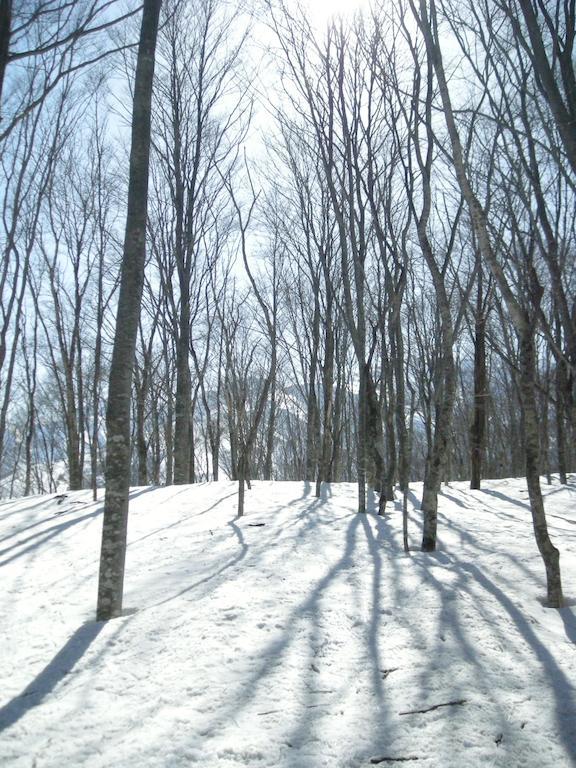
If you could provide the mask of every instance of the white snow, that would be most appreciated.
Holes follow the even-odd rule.
[[[355,485],[332,485],[320,501],[304,483],[256,483],[246,498],[247,516],[236,519],[236,486],[230,482],[132,491],[125,593],[126,616],[101,625],[93,622],[101,528],[101,503],[91,503],[89,491],[70,493],[60,505],[53,495],[0,503],[0,766],[174,768],[179,766],[285,768],[368,766],[373,758],[419,758],[406,765],[446,768],[485,766],[549,768],[576,765],[576,616],[573,599],[576,595],[576,486],[544,486],[551,535],[561,551],[567,607],[558,612],[544,607],[544,572],[532,535],[525,483],[519,479],[486,482],[486,490],[472,492],[459,482],[444,490],[440,503],[438,552],[419,553],[420,512],[411,510],[411,554],[402,553],[399,502],[385,519],[355,513]],[[419,498],[421,486],[413,485],[412,502]],[[404,714],[444,704],[427,712]]]

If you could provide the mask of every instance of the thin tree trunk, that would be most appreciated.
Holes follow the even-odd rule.
[[[146,486],[148,483],[147,457],[148,451],[148,443],[146,439],[145,426],[145,412],[147,389],[147,371],[143,368],[141,375],[137,368],[135,372],[136,414],[136,433],[138,477],[138,486]],[[147,365],[146,359],[143,367]]]
[[[471,475],[470,488],[478,490],[481,486],[486,434],[486,417],[488,392],[486,370],[486,319],[483,308],[482,270],[480,266],[478,277],[478,287],[475,320],[474,355],[474,414],[471,429],[470,439],[471,445]]]
[[[539,416],[535,396],[536,358],[533,328],[528,328],[521,334],[519,355],[521,372],[520,379],[522,398],[526,464],[526,477],[530,501],[534,531],[537,545],[545,565],[547,580],[549,606],[560,608],[563,602],[558,549],[553,545],[549,536],[540,482]]]
[[[396,391],[396,429],[399,445],[398,451],[399,457],[399,481],[400,489],[403,493],[407,489],[409,481],[409,444],[405,410],[406,404],[404,370],[404,344],[399,312],[391,337],[391,353],[394,370]]]
[[[384,417],[384,421],[386,429],[386,467],[384,475],[384,481],[382,490],[385,495],[385,501],[394,501],[394,485],[397,469],[397,441],[395,431],[394,416],[395,406],[394,375],[393,369],[389,359],[386,356],[385,365],[382,369],[382,374],[384,381],[384,391],[387,392],[387,397],[383,398],[383,405],[385,410]]]
[[[567,481],[568,464],[567,459],[567,447],[565,423],[566,410],[565,403],[565,398],[567,387],[567,380],[566,365],[563,360],[557,358],[556,367],[556,393],[555,414],[557,445],[558,467],[560,483],[566,485]]]
[[[28,414],[25,444],[25,473],[24,496],[28,496],[31,492],[32,468],[32,449],[36,428],[36,409],[35,398],[37,382],[37,328],[38,320],[35,316],[33,336],[32,361],[30,362],[27,350],[23,341],[23,350],[25,361],[25,369],[28,399]]]
[[[160,417],[158,403],[158,397],[154,397],[152,403],[152,482],[154,486],[160,486],[161,453],[160,428]]]
[[[222,361],[222,346],[220,346],[219,361],[216,397],[216,419],[213,437],[211,444],[212,460],[212,473],[214,481],[219,481],[219,475],[220,448],[221,442],[221,403],[222,381],[221,369]]]
[[[179,324],[179,335],[177,351],[177,363],[175,409],[174,446],[174,484],[189,484],[191,471],[190,462],[191,449],[190,434],[191,408],[191,380],[189,360],[190,332],[190,309],[189,296],[186,291],[186,286],[182,286],[183,293]]]
[[[552,607],[561,607],[563,603],[559,557],[559,552],[549,539],[539,477],[538,413],[536,408],[534,330],[525,311],[514,295],[506,276],[493,250],[489,232],[486,214],[472,188],[466,170],[462,148],[455,120],[438,40],[435,1],[430,0],[430,19],[425,0],[420,0],[420,16],[416,10],[413,0],[409,1],[423,34],[428,55],[434,66],[452,149],[452,158],[459,186],[468,206],[472,225],[484,261],[488,264],[504,300],[520,340],[521,396],[523,415],[526,473],[535,538],[546,569],[548,604]],[[532,296],[533,302],[537,310],[541,296]]]
[[[334,409],[334,336],[332,317],[332,307],[331,288],[327,285],[327,297],[325,339],[325,349],[324,362],[322,370],[323,380],[323,405],[322,444],[316,486],[316,497],[320,499],[322,482],[331,482],[330,461],[332,442],[333,413]]]
[[[102,264],[99,268],[98,289],[98,300],[97,321],[94,360],[94,368],[92,402],[92,432],[90,446],[91,486],[92,490],[93,500],[97,501],[97,480],[98,458],[99,430],[99,415],[101,368],[102,352],[102,330],[101,330],[103,314],[102,303],[102,297],[103,289],[102,282],[103,278],[102,271]]]
[[[266,447],[266,453],[264,465],[263,476],[263,480],[271,480],[273,473],[273,451],[276,434],[276,375],[274,374],[270,389],[270,395],[269,416],[267,428]]]
[[[367,437],[367,385],[368,385],[365,362],[358,360],[359,370],[358,409],[357,438],[357,475],[358,497],[358,513],[366,513],[366,459]]]
[[[244,515],[245,483],[246,479],[245,462],[245,458],[242,452],[239,459],[237,468],[238,484],[238,517],[242,517]]]
[[[2,102],[3,85],[5,77],[6,68],[8,63],[10,39],[11,35],[12,7],[12,0],[0,0],[0,120],[2,116],[1,108]]]
[[[441,401],[437,406],[432,447],[427,465],[421,506],[424,520],[422,546],[422,551],[434,551],[436,547],[438,494],[440,489],[446,458],[448,452],[456,384],[456,372],[451,347],[442,363],[443,371],[443,383]]]

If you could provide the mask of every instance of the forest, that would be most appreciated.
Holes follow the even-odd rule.
[[[0,0],[0,473],[2,498],[91,488],[94,500],[107,489],[104,534],[117,541],[127,510],[129,486],[171,486],[223,479],[238,481],[238,515],[250,502],[243,489],[258,480],[306,480],[319,496],[324,483],[356,482],[358,512],[364,512],[374,491],[380,516],[397,497],[404,500],[405,547],[409,483],[422,480],[423,551],[436,549],[438,495],[443,483],[464,479],[476,490],[486,478],[526,477],[534,535],[545,566],[549,605],[562,606],[559,554],[548,533],[540,479],[567,484],[576,467],[576,91],[575,0],[383,0],[322,19],[307,4],[280,0],[144,0],[143,6],[115,0]]]

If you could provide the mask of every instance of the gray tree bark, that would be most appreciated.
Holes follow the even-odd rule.
[[[144,278],[151,126],[151,101],[154,73],[156,44],[161,0],[144,0],[134,90],[127,215],[116,327],[110,375],[106,421],[107,429],[104,514],[96,618],[102,621],[121,615],[122,607],[127,531],[130,476],[130,404],[136,342]]]
[[[438,38],[435,1],[429,0],[430,10],[429,16],[426,0],[419,0],[419,14],[412,0],[409,1],[424,38],[428,55],[433,64],[437,79],[452,150],[452,157],[458,182],[469,209],[472,224],[483,259],[489,267],[501,293],[520,341],[519,355],[521,372],[520,381],[525,445],[526,475],[535,539],[546,570],[548,603],[550,607],[561,607],[563,603],[559,557],[559,553],[549,537],[539,477],[539,447],[538,416],[535,393],[535,362],[534,327],[526,311],[516,298],[492,247],[486,214],[471,186],[465,165],[461,142],[455,120]],[[531,297],[538,310],[540,295]]]

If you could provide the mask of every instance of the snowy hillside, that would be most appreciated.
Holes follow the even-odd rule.
[[[439,516],[440,549],[435,555],[401,551],[401,515],[397,508],[386,519],[355,514],[355,486],[335,485],[318,501],[302,483],[258,483],[247,495],[247,517],[236,519],[235,485],[227,482],[190,487],[140,488],[132,491],[124,617],[102,625],[93,622],[102,503],[92,504],[89,492],[70,493],[60,504],[52,495],[0,503],[0,764],[3,768],[214,767],[311,768],[398,764],[390,759],[429,768],[490,766],[544,768],[576,765],[576,607],[555,611],[542,607],[545,577],[533,539],[524,482],[513,480],[488,482],[484,491],[471,493],[463,483],[444,489]],[[576,598],[576,487],[544,487],[551,534],[561,550],[565,597]],[[419,512],[414,511],[410,527],[412,545],[419,543]],[[413,486],[412,502],[418,500],[420,486]]]

